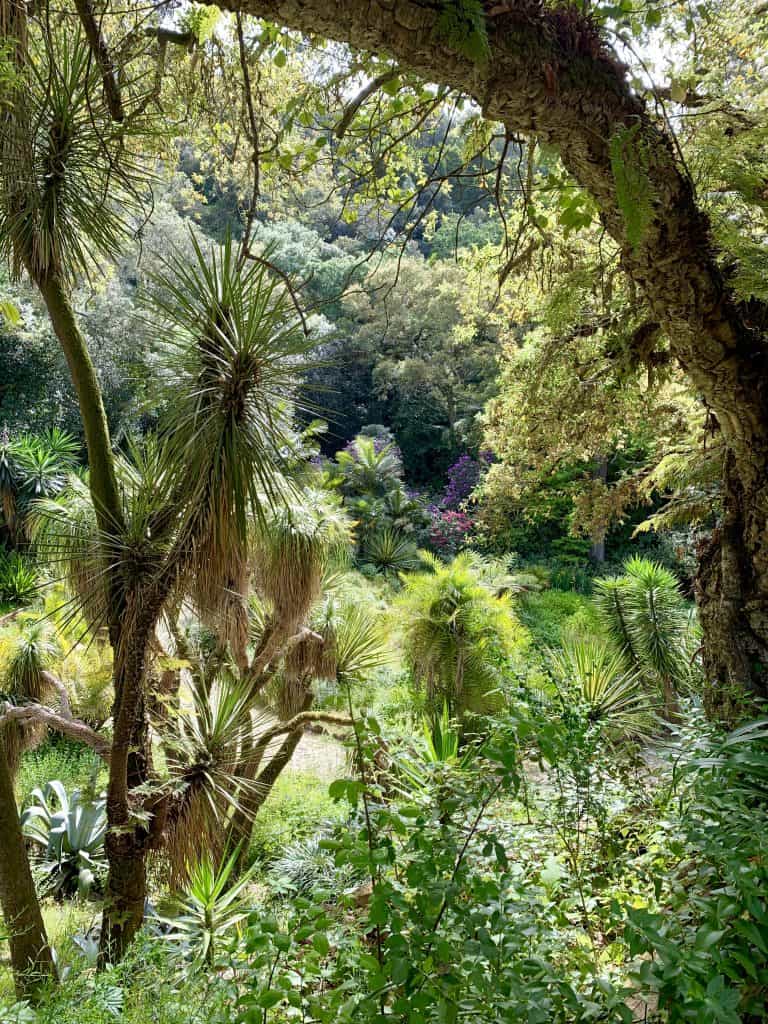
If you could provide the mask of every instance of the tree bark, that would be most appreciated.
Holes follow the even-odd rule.
[[[591,543],[589,555],[591,561],[598,565],[602,565],[605,561],[605,540],[606,532],[605,525],[601,524],[593,529],[591,537]],[[608,461],[605,455],[597,455],[594,460],[591,476],[593,480],[600,481],[604,486],[607,482],[608,468]]]
[[[77,397],[87,445],[89,470],[89,484],[100,528],[106,536],[112,536],[122,523],[123,516],[116,476],[110,436],[99,381],[85,341],[72,308],[67,290],[59,276],[51,273],[37,279],[36,283],[47,308],[53,327],[66,358]]]
[[[42,917],[26,850],[14,794],[12,778],[4,748],[0,728],[0,899],[10,948],[11,962],[16,990],[18,998],[29,998],[43,983],[56,981],[56,972]]]
[[[768,542],[764,533],[768,509],[768,348],[761,329],[734,295],[716,261],[708,218],[697,206],[692,183],[681,168],[672,140],[651,118],[642,99],[633,92],[624,67],[574,5],[546,9],[523,0],[510,0],[503,12],[487,20],[491,56],[483,63],[473,62],[442,40],[436,24],[442,5],[428,0],[227,0],[217,0],[223,8],[250,13],[310,34],[345,42],[358,49],[389,53],[405,69],[474,97],[487,117],[503,124],[509,132],[527,134],[557,149],[566,168],[594,199],[605,227],[620,247],[623,267],[640,289],[653,316],[669,338],[671,351],[717,417],[729,455],[726,520],[707,551],[700,585],[707,671],[716,686],[749,690],[768,697]],[[611,161],[611,139],[632,130],[630,158],[641,170],[651,210],[640,240],[630,240]]]

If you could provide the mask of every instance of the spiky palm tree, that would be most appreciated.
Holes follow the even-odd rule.
[[[292,444],[291,405],[309,342],[295,325],[295,313],[262,266],[244,267],[230,243],[206,253],[196,243],[194,265],[169,267],[157,281],[149,315],[162,332],[164,406],[156,438],[112,461],[120,513],[105,526],[92,491],[74,477],[63,499],[38,502],[33,533],[38,551],[69,577],[78,607],[94,631],[107,627],[115,652],[115,708],[108,799],[111,826],[106,845],[110,864],[103,934],[106,952],[119,955],[140,922],[143,909],[147,843],[131,822],[131,792],[149,781],[145,683],[156,644],[155,629],[163,616],[174,616],[184,601],[191,601],[205,622],[218,630],[220,640],[244,658],[249,628],[239,611],[246,601],[248,576],[256,570],[271,608],[270,635],[286,637],[314,597],[322,569],[310,556],[313,549],[326,551],[339,541],[328,517],[308,540],[297,524],[307,506],[275,512],[276,503],[292,490],[282,471]],[[262,650],[254,677],[270,664],[270,650]],[[118,630],[114,630],[113,601],[123,608]],[[156,794],[148,803],[147,815],[160,814]],[[240,669],[249,672],[255,667],[240,661]]]
[[[24,435],[12,439],[5,430],[0,437],[0,499],[8,537],[14,547],[28,541],[28,526],[26,522],[31,502],[42,497],[50,497],[61,491],[69,474],[75,470],[78,445],[73,436],[54,428],[40,435]]]
[[[98,54],[93,54],[84,32],[55,20],[28,21],[28,5],[11,0],[0,0],[0,28],[9,45],[4,49],[2,117],[0,121],[0,254],[16,279],[26,272],[39,290],[68,363],[81,414],[88,452],[90,490],[99,531],[98,543],[108,599],[105,604],[111,641],[115,650],[116,724],[110,786],[111,837],[120,818],[123,827],[129,822],[128,765],[137,746],[130,737],[141,701],[146,646],[162,601],[158,594],[137,613],[137,595],[126,589],[112,555],[123,550],[122,503],[98,377],[70,301],[71,284],[80,274],[88,274],[100,259],[115,257],[147,180],[146,169],[134,158],[136,137],[146,131],[136,78],[124,82],[126,104],[117,119]],[[16,829],[18,815],[7,815],[3,822],[14,829],[13,837],[3,831],[4,850],[0,858],[0,892],[5,913],[18,913],[15,885],[23,886],[26,898],[34,901],[34,889],[26,883],[29,871],[19,873],[17,853],[24,845]],[[121,868],[114,838],[110,868],[112,897],[116,886],[124,891],[119,912],[132,930],[141,918],[144,895],[143,855],[132,871],[124,857]],[[32,978],[55,973],[38,910],[23,913],[31,928],[23,937],[14,932],[11,945],[14,967],[28,960]],[[108,943],[111,938],[110,926],[103,929]],[[17,974],[21,989],[26,987],[22,974]],[[131,846],[126,832],[120,844]]]
[[[399,486],[402,479],[402,464],[394,444],[382,442],[376,438],[358,435],[347,447],[337,453],[336,460],[342,475],[342,490],[352,496],[362,495],[372,498],[380,498]]]
[[[679,713],[677,694],[690,681],[695,628],[676,579],[670,571],[651,561],[635,557],[625,562],[623,576],[595,581],[595,599],[599,613],[612,643],[627,668],[645,680],[647,686],[657,689],[662,695],[667,717],[673,720]]]
[[[415,682],[425,688],[430,702],[437,712],[446,703],[451,715],[458,717],[467,712],[487,713],[503,701],[504,670],[516,646],[523,642],[524,632],[517,622],[509,598],[492,596],[478,579],[467,555],[461,555],[446,565],[433,558],[427,558],[428,570],[404,577],[404,591],[396,606],[403,637],[406,658]]]

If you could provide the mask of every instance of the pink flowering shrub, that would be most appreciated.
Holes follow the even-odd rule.
[[[470,517],[464,512],[459,510],[443,509],[436,506],[431,506],[430,510],[432,517],[430,532],[430,545],[438,552],[452,557],[466,544],[467,540],[473,529],[473,523]]]

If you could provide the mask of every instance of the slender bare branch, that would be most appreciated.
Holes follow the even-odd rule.
[[[106,39],[96,18],[91,0],[75,0],[75,5],[93,56],[99,68],[101,74],[105,98],[110,115],[115,122],[122,123],[125,118],[125,114],[115,68]]]
[[[338,139],[343,138],[359,109],[372,94],[389,82],[394,80],[400,72],[397,67],[392,67],[374,78],[348,103],[341,118],[334,129],[334,133]]]

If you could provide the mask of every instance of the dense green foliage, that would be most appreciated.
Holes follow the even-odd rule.
[[[708,551],[735,535],[732,424],[706,401],[707,376],[673,357],[677,325],[649,301],[637,263],[664,232],[659,168],[681,169],[675,204],[699,202],[702,258],[711,259],[718,299],[687,330],[726,338],[726,290],[736,296],[745,331],[720,364],[727,369],[766,320],[766,7],[741,0],[536,0],[494,4],[456,0],[416,6],[434,21],[429,44],[485,83],[500,41],[526,39],[532,105],[558,107],[572,91],[591,117],[581,73],[596,66],[595,89],[619,67],[600,36],[617,40],[631,99],[649,110],[584,143],[578,132],[555,154],[551,126],[529,139],[485,118],[473,99],[420,80],[406,65],[216,6],[0,2],[0,645],[0,770],[5,787],[0,883],[4,909],[25,878],[3,875],[7,850],[27,864],[40,974],[19,969],[17,922],[7,910],[0,931],[0,1024],[290,1024],[498,1024],[750,1024],[768,1018],[768,728],[762,704],[721,686],[719,722],[693,594],[701,601]],[[735,559],[716,564],[714,597],[735,622],[763,606],[743,599]],[[581,188],[602,159],[607,180]]]

